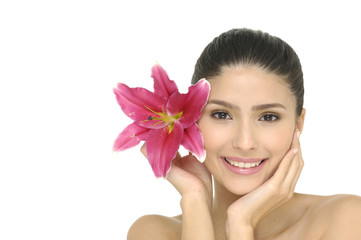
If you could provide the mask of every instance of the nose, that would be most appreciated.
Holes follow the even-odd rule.
[[[243,151],[251,151],[257,148],[257,141],[256,137],[257,135],[253,126],[249,123],[241,123],[243,124],[238,124],[238,125],[234,132],[233,137],[232,143],[233,147],[239,149]]]

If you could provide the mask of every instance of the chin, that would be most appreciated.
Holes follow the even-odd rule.
[[[228,182],[224,182],[223,185],[229,192],[235,195],[242,196],[247,194],[251,192],[256,189],[264,183],[260,181],[253,181],[247,180],[245,181],[239,181],[235,182],[235,181]]]

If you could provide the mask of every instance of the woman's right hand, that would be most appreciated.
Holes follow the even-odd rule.
[[[181,201],[182,215],[182,240],[210,240],[214,239],[214,230],[211,215],[213,196],[212,177],[205,165],[197,160],[192,154],[182,157],[177,152],[177,156],[173,160],[169,171],[166,178],[178,191],[182,197]],[[142,153],[146,156],[146,150],[144,144],[141,149]]]
[[[209,209],[211,211],[213,195],[212,179],[211,175],[208,170],[203,163],[199,162],[196,157],[191,154],[181,157],[178,152],[176,158],[172,161],[170,170],[167,174],[166,179],[176,188],[183,198],[190,197],[194,197],[202,199],[206,201]],[[146,158],[146,149],[144,143],[140,150]]]

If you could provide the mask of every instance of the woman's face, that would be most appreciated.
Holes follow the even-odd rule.
[[[282,159],[290,147],[295,128],[303,128],[303,118],[296,118],[296,98],[292,94],[282,78],[272,73],[268,73],[258,67],[225,67],[220,75],[209,80],[211,84],[211,90],[209,100],[198,123],[204,138],[204,142],[207,155],[205,161],[206,166],[216,180],[231,192],[238,195],[244,195],[261,185],[273,175]]]

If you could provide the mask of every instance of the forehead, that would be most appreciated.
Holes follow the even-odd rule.
[[[288,86],[283,78],[273,73],[268,72],[258,67],[253,66],[247,67],[237,66],[239,67],[224,67],[222,70],[220,75],[209,79],[211,86],[210,99],[219,99],[236,104],[242,108],[252,107],[254,105],[269,103],[281,103],[289,109],[295,109],[296,105],[296,98],[291,92]]]

